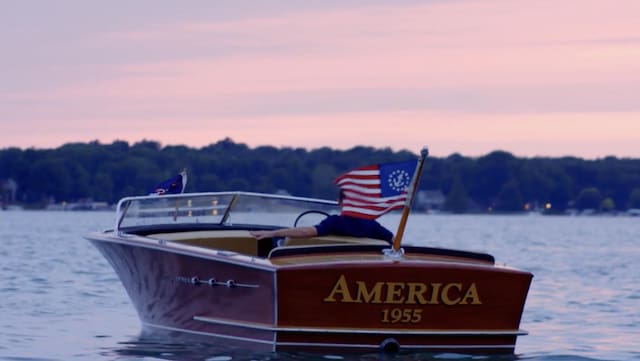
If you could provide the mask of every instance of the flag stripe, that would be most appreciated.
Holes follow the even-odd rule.
[[[351,184],[366,185],[379,186],[380,183],[379,178],[372,179],[370,178],[361,179],[359,178],[345,178],[336,183],[338,184],[336,185],[343,186],[341,185]]]
[[[375,203],[386,203],[404,200],[406,197],[402,195],[381,198],[381,197],[370,196],[366,195],[349,192],[345,192],[345,199],[342,201],[345,203],[362,203],[363,205]]]
[[[390,204],[380,205],[370,205],[365,207],[361,206],[357,206],[345,205],[343,207],[343,211],[349,210],[350,211],[355,211],[363,209],[363,210],[383,212],[389,211],[395,209],[402,208],[405,202],[401,201]]]
[[[334,182],[343,192],[342,214],[355,217],[370,219],[374,219],[392,210],[404,207],[407,197],[408,181],[411,177],[411,172],[415,172],[415,162],[409,162],[378,164],[357,168],[347,172],[337,177]],[[384,173],[386,184],[380,180]],[[392,184],[396,188],[391,188]]]
[[[359,169],[353,170],[345,174],[345,175],[352,176],[376,176],[379,174],[379,170],[377,168],[375,169]]]
[[[346,185],[339,188],[350,192],[345,192],[351,194],[372,195],[376,195],[379,197],[381,193],[379,187],[374,188],[355,186],[357,185]]]
[[[361,218],[364,218],[363,215],[368,216],[373,216],[376,218],[392,210],[396,209],[400,209],[404,206],[404,202],[401,202],[399,206],[376,209],[357,207],[344,207],[342,213],[343,214]]]

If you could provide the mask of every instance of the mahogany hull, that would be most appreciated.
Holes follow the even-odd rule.
[[[517,336],[526,333],[518,329],[532,275],[525,272],[477,264],[455,264],[440,262],[421,262],[400,261],[392,262],[335,264],[328,268],[320,265],[294,267],[278,270],[278,323],[283,328],[317,328],[334,332],[287,332],[278,334],[278,344],[293,348],[306,344],[314,343],[327,345],[336,344],[343,348],[364,349],[379,348],[386,342],[393,342],[403,349],[418,349],[430,351],[453,351],[467,353],[513,353]]]
[[[173,248],[165,244],[141,241],[139,237],[119,237],[103,234],[88,238],[111,264],[122,282],[146,330],[175,331],[210,337],[214,340],[259,350],[357,351],[396,350],[444,351],[466,353],[513,353],[517,336],[527,333],[518,329],[532,274],[479,262],[457,262],[379,259],[375,260],[328,262],[323,261],[288,264],[272,263],[268,260],[184,247]]]
[[[225,262],[204,258],[195,254],[181,254],[164,250],[160,247],[151,247],[144,245],[91,239],[91,241],[109,262],[119,277],[146,330],[155,329],[167,331],[178,331],[204,335],[216,336],[240,344],[247,342],[266,345],[264,349],[272,349],[275,332],[258,330],[234,325],[246,323],[275,324],[275,307],[274,270],[263,267],[254,268],[229,262]],[[198,321],[198,317],[208,317],[233,321],[230,325],[222,323],[214,324]]]

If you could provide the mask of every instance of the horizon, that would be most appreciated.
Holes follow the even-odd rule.
[[[16,2],[0,14],[0,37],[5,45],[0,66],[5,71],[0,86],[0,148],[53,149],[67,143],[99,141],[105,145],[120,139],[132,144],[149,139],[163,144],[200,148],[227,137],[251,147],[266,146],[314,149],[325,146],[342,151],[358,146],[417,152],[426,145],[437,158],[457,153],[474,158],[500,149],[519,157],[640,158],[640,25],[636,18],[637,0],[619,0],[614,6],[606,0],[528,1],[476,0],[426,1],[355,0],[312,3],[289,0],[251,3],[195,1],[188,6],[179,3],[159,5],[153,1],[90,3],[76,0],[40,4],[36,13],[28,3]],[[119,4],[128,6],[124,15]]]
[[[86,141],[72,141],[53,147],[19,147],[15,146],[5,147],[0,147],[0,152],[13,148],[18,148],[21,152],[32,149],[38,151],[54,150],[68,145],[79,144],[88,145],[96,142],[101,146],[106,146],[114,143],[120,141],[126,142],[130,147],[142,142],[153,142],[158,144],[161,149],[168,147],[185,147],[195,150],[200,150],[208,146],[214,145],[219,142],[230,140],[235,144],[247,146],[250,150],[254,151],[258,148],[263,147],[273,147],[279,150],[288,148],[295,149],[301,148],[308,152],[324,148],[328,148],[334,151],[348,151],[354,148],[361,147],[373,148],[373,150],[379,150],[390,149],[394,152],[407,151],[419,156],[421,148],[417,150],[409,149],[393,149],[389,147],[378,147],[367,145],[356,145],[346,148],[334,148],[328,145],[324,145],[312,148],[299,146],[290,146],[286,145],[276,146],[268,144],[260,144],[253,146],[244,142],[238,141],[229,137],[227,137],[199,146],[193,146],[185,144],[165,144],[153,139],[142,139],[130,142],[122,139],[116,139],[106,142],[101,141],[97,139]],[[633,160],[640,159],[640,157],[609,155],[591,158],[567,154],[559,156],[539,155],[529,156],[516,154],[505,149],[494,149],[481,154],[467,154],[456,152],[445,154],[434,154],[429,146],[426,146],[429,151],[428,157],[441,158],[443,159],[454,155],[458,155],[468,158],[480,158],[488,155],[494,152],[506,152],[519,159],[547,158],[551,159],[570,158],[575,158],[589,161],[592,160],[598,160],[613,157],[617,159],[629,159]]]

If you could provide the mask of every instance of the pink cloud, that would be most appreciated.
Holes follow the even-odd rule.
[[[63,89],[63,95],[152,98],[163,97],[206,97],[212,94],[243,94],[328,89],[396,87],[417,88],[444,86],[500,86],[518,84],[574,83],[584,81],[623,81],[631,77],[638,80],[640,51],[634,44],[617,43],[593,44],[587,40],[619,39],[637,33],[640,27],[622,3],[615,7],[601,1],[564,2],[562,6],[553,1],[523,2],[491,1],[371,7],[362,9],[291,13],[280,16],[224,22],[173,25],[167,29],[120,35],[142,46],[147,42],[208,40],[213,48],[221,45],[227,52],[214,56],[121,66],[121,77]],[[617,21],[602,25],[604,15]],[[629,7],[638,7],[634,1],[626,1]]]

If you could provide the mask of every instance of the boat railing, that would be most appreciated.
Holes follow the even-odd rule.
[[[117,233],[121,228],[130,226],[204,223],[209,224],[226,225],[236,223],[241,223],[270,226],[277,225],[292,226],[291,218],[309,210],[318,210],[328,213],[337,211],[337,203],[333,201],[311,198],[249,192],[206,192],[204,193],[186,193],[180,194],[137,196],[123,198],[117,204],[115,229]],[[288,217],[282,216],[288,213]]]

